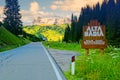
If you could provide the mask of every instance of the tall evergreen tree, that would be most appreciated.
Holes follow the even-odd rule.
[[[77,25],[78,27],[78,32],[77,37],[78,35],[77,41],[81,39],[82,39],[82,31],[83,27],[82,29],[83,25],[84,19],[83,13],[84,9],[84,8],[81,9],[81,13],[79,17]]]
[[[70,29],[69,25],[68,25],[65,30],[64,38],[63,41],[68,42],[70,41],[70,36],[71,38],[70,34],[71,36]]]
[[[68,24],[68,26],[65,30],[64,38],[63,41],[68,42],[77,42],[77,16],[74,16],[72,13],[71,20],[71,29]]]
[[[100,4],[98,2],[94,8],[93,7],[92,16],[93,14],[92,19],[94,20],[98,19],[100,14]]]
[[[71,21],[72,23],[74,20],[74,16],[72,12]]]
[[[78,42],[81,38],[82,40],[82,32],[83,26],[87,25],[88,22],[92,19],[93,15],[92,16],[93,13],[91,8],[90,7],[90,6],[85,7],[87,8],[82,8],[81,11],[81,13],[79,17],[77,25],[78,27],[77,31],[78,29],[77,34],[77,40]]]
[[[115,11],[115,4],[114,0],[109,0],[107,5],[107,9],[106,22],[107,34],[107,38],[111,44],[112,43],[115,41],[111,39],[115,39],[114,38],[116,32],[115,31],[116,26],[115,28],[115,22],[116,24],[115,19],[115,14],[116,16]]]
[[[115,32],[114,38],[113,36],[114,39],[114,42],[116,42],[116,44],[120,44],[120,36],[119,38],[120,34],[120,0],[118,0],[116,1],[115,12],[115,17],[114,15],[115,25],[114,23],[115,27],[114,25],[115,29],[114,33]]]
[[[0,28],[2,26],[2,22],[0,20]]]
[[[104,0],[101,6],[99,18],[99,21],[102,22],[100,23],[105,25],[106,21],[107,9],[107,2],[108,1]]]
[[[83,21],[82,26],[87,25],[87,23],[91,20],[93,16],[92,15],[93,13],[91,7],[87,5],[87,7],[85,8],[83,8],[82,13],[82,21],[83,19],[82,23]]]
[[[71,40],[72,42],[76,42],[77,32],[77,16],[72,15],[72,19],[73,17],[71,24]]]
[[[22,26],[22,21],[20,20],[21,18],[21,14],[19,13],[20,9],[20,7],[18,3],[18,0],[5,0],[6,4],[4,9],[4,13],[6,17],[5,19],[4,17],[4,22],[3,20],[5,28],[8,29],[8,30],[16,35],[20,34],[22,30],[21,28]]]

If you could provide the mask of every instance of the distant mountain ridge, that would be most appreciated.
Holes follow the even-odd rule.
[[[33,25],[48,24],[49,25],[53,24],[57,25],[58,24],[70,24],[71,22],[72,21],[68,18],[65,18],[57,16],[53,16],[55,17],[38,17],[34,18],[33,23]]]

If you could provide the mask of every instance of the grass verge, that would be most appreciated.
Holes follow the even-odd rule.
[[[74,76],[73,77],[70,73],[70,71],[66,72],[64,72],[67,79],[68,80],[119,80],[120,78],[120,48],[115,48],[111,46],[108,46],[107,50],[106,48],[103,55],[101,55],[99,49],[90,49],[90,53],[89,56],[85,56],[85,54],[84,56],[85,50],[81,48],[80,44],[74,43],[70,43],[54,42],[43,42],[44,45],[50,48],[53,48],[63,50],[70,50],[79,52],[81,55],[77,57],[76,62],[76,69],[75,73],[76,72]]]
[[[0,52],[13,49],[19,47],[16,45],[6,45],[8,46],[2,47],[0,48]]]

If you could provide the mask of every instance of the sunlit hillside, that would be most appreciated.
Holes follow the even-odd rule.
[[[63,37],[63,35],[54,30],[48,30],[42,33],[40,34],[43,34],[46,38],[47,36],[48,41],[61,41]]]
[[[44,39],[44,37],[47,38],[48,41],[61,41],[63,38],[65,29],[67,25],[47,25],[43,24],[41,25],[27,26],[22,29],[26,32],[26,33],[34,35],[39,38],[40,34]]]

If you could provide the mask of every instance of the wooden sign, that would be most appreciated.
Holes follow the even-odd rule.
[[[83,26],[83,37],[82,44],[82,48],[85,48],[87,50],[90,48],[94,48],[93,49],[97,48],[102,50],[107,47],[107,43],[105,33],[105,26],[104,25],[100,25],[100,23],[96,20],[91,20],[90,23],[89,22],[87,26]],[[89,52],[89,51],[85,51],[88,52]]]

